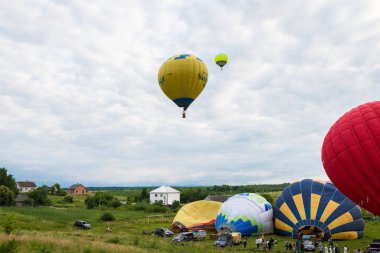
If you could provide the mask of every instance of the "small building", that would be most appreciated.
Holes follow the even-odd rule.
[[[174,201],[180,201],[180,192],[177,190],[176,190],[169,186],[164,185],[154,190],[150,191],[150,203],[155,203],[161,201],[162,201],[163,205],[172,205]]]
[[[32,191],[37,188],[36,184],[34,182],[26,181],[18,181],[20,182],[16,182],[16,185],[18,189],[20,194],[25,193],[31,192]]]
[[[29,197],[25,194],[19,194],[18,196],[17,194],[16,201],[16,206],[27,206],[28,204],[26,202],[28,198]]]
[[[79,183],[75,184],[74,184],[68,188],[68,194],[75,195],[82,195],[87,194],[87,190],[86,187],[85,187],[81,184],[77,184]]]

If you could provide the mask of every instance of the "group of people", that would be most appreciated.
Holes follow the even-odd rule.
[[[315,242],[315,250],[321,253],[348,253],[348,249],[347,245],[344,245],[342,252],[338,244],[334,244],[332,238],[329,238],[326,245],[321,241]],[[305,249],[304,241],[302,238],[302,234],[298,234],[296,241],[285,241],[285,252],[294,253],[304,253]],[[259,251],[270,252],[274,250],[274,246],[277,244],[277,240],[271,237],[269,240],[265,240],[264,235],[257,237],[255,241],[256,249]],[[245,236],[242,241],[245,250],[247,246],[247,239]],[[361,249],[354,249],[354,253],[364,253]],[[369,244],[365,253],[371,253]]]
[[[262,251],[269,252],[271,252],[274,248],[275,244],[277,244],[277,240],[276,239],[271,237],[269,240],[265,240],[264,235],[257,237],[255,241],[256,249],[258,250],[262,249]]]

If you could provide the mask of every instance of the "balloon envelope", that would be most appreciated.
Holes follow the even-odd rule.
[[[225,202],[223,204],[218,212],[215,225],[218,232],[226,229],[232,232],[240,232],[242,236],[249,236],[253,234],[273,233],[273,212],[271,204],[264,198],[254,193],[241,193],[231,197]]]
[[[306,179],[299,182],[294,183],[284,189],[277,199],[274,208],[274,218],[275,232],[280,235],[296,238],[298,233],[307,234],[326,239],[330,238],[335,239],[355,239],[363,237],[364,222],[362,218],[360,208],[340,192],[333,184],[322,181],[315,181],[310,179]]]
[[[351,110],[338,119],[332,126],[325,137],[322,148],[322,161],[326,172],[330,179],[339,190],[354,202],[369,211],[380,216],[380,117],[380,101],[376,101],[361,105]]]
[[[223,53],[219,53],[219,54],[215,56],[214,60],[216,64],[222,68],[228,61],[228,57],[227,55]]]
[[[186,110],[190,105],[200,94],[206,85],[208,78],[208,72],[206,64],[196,56],[188,54],[182,54],[180,55],[176,55],[170,58],[165,62],[161,66],[158,73],[158,80],[160,87],[167,97],[173,101],[177,106],[182,107]]]
[[[192,202],[185,205],[180,209],[176,215],[173,220],[173,226],[172,224],[173,231],[178,232],[178,228],[181,227],[185,228],[189,230],[202,229],[214,232],[215,230],[215,221],[217,213],[220,208],[222,204],[221,202],[202,200],[198,201]]]

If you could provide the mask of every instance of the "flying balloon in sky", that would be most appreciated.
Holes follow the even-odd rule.
[[[162,64],[158,73],[158,80],[160,87],[167,97],[173,101],[179,107],[183,107],[183,118],[186,118],[185,112],[190,105],[201,93],[206,85],[208,78],[208,72],[206,64],[202,60],[195,56],[190,54],[180,54],[172,57]]]
[[[227,65],[228,60],[228,56],[227,55],[223,53],[219,53],[219,54],[215,56],[214,60],[217,65],[221,67],[221,70],[226,63]]]
[[[376,101],[361,105],[351,110],[338,119],[332,126],[325,137],[322,148],[322,160],[326,173],[337,188],[350,199],[357,204],[376,215],[380,215],[380,115],[380,101]]]

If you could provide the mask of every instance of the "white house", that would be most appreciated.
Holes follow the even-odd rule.
[[[27,193],[32,191],[37,188],[36,184],[34,182],[24,181],[18,181],[20,182],[16,182],[17,187],[20,193]]]
[[[165,205],[173,205],[171,204],[175,201],[180,201],[180,192],[177,190],[176,190],[169,186],[164,185],[154,190],[150,191],[150,203],[153,203],[161,201]]]

